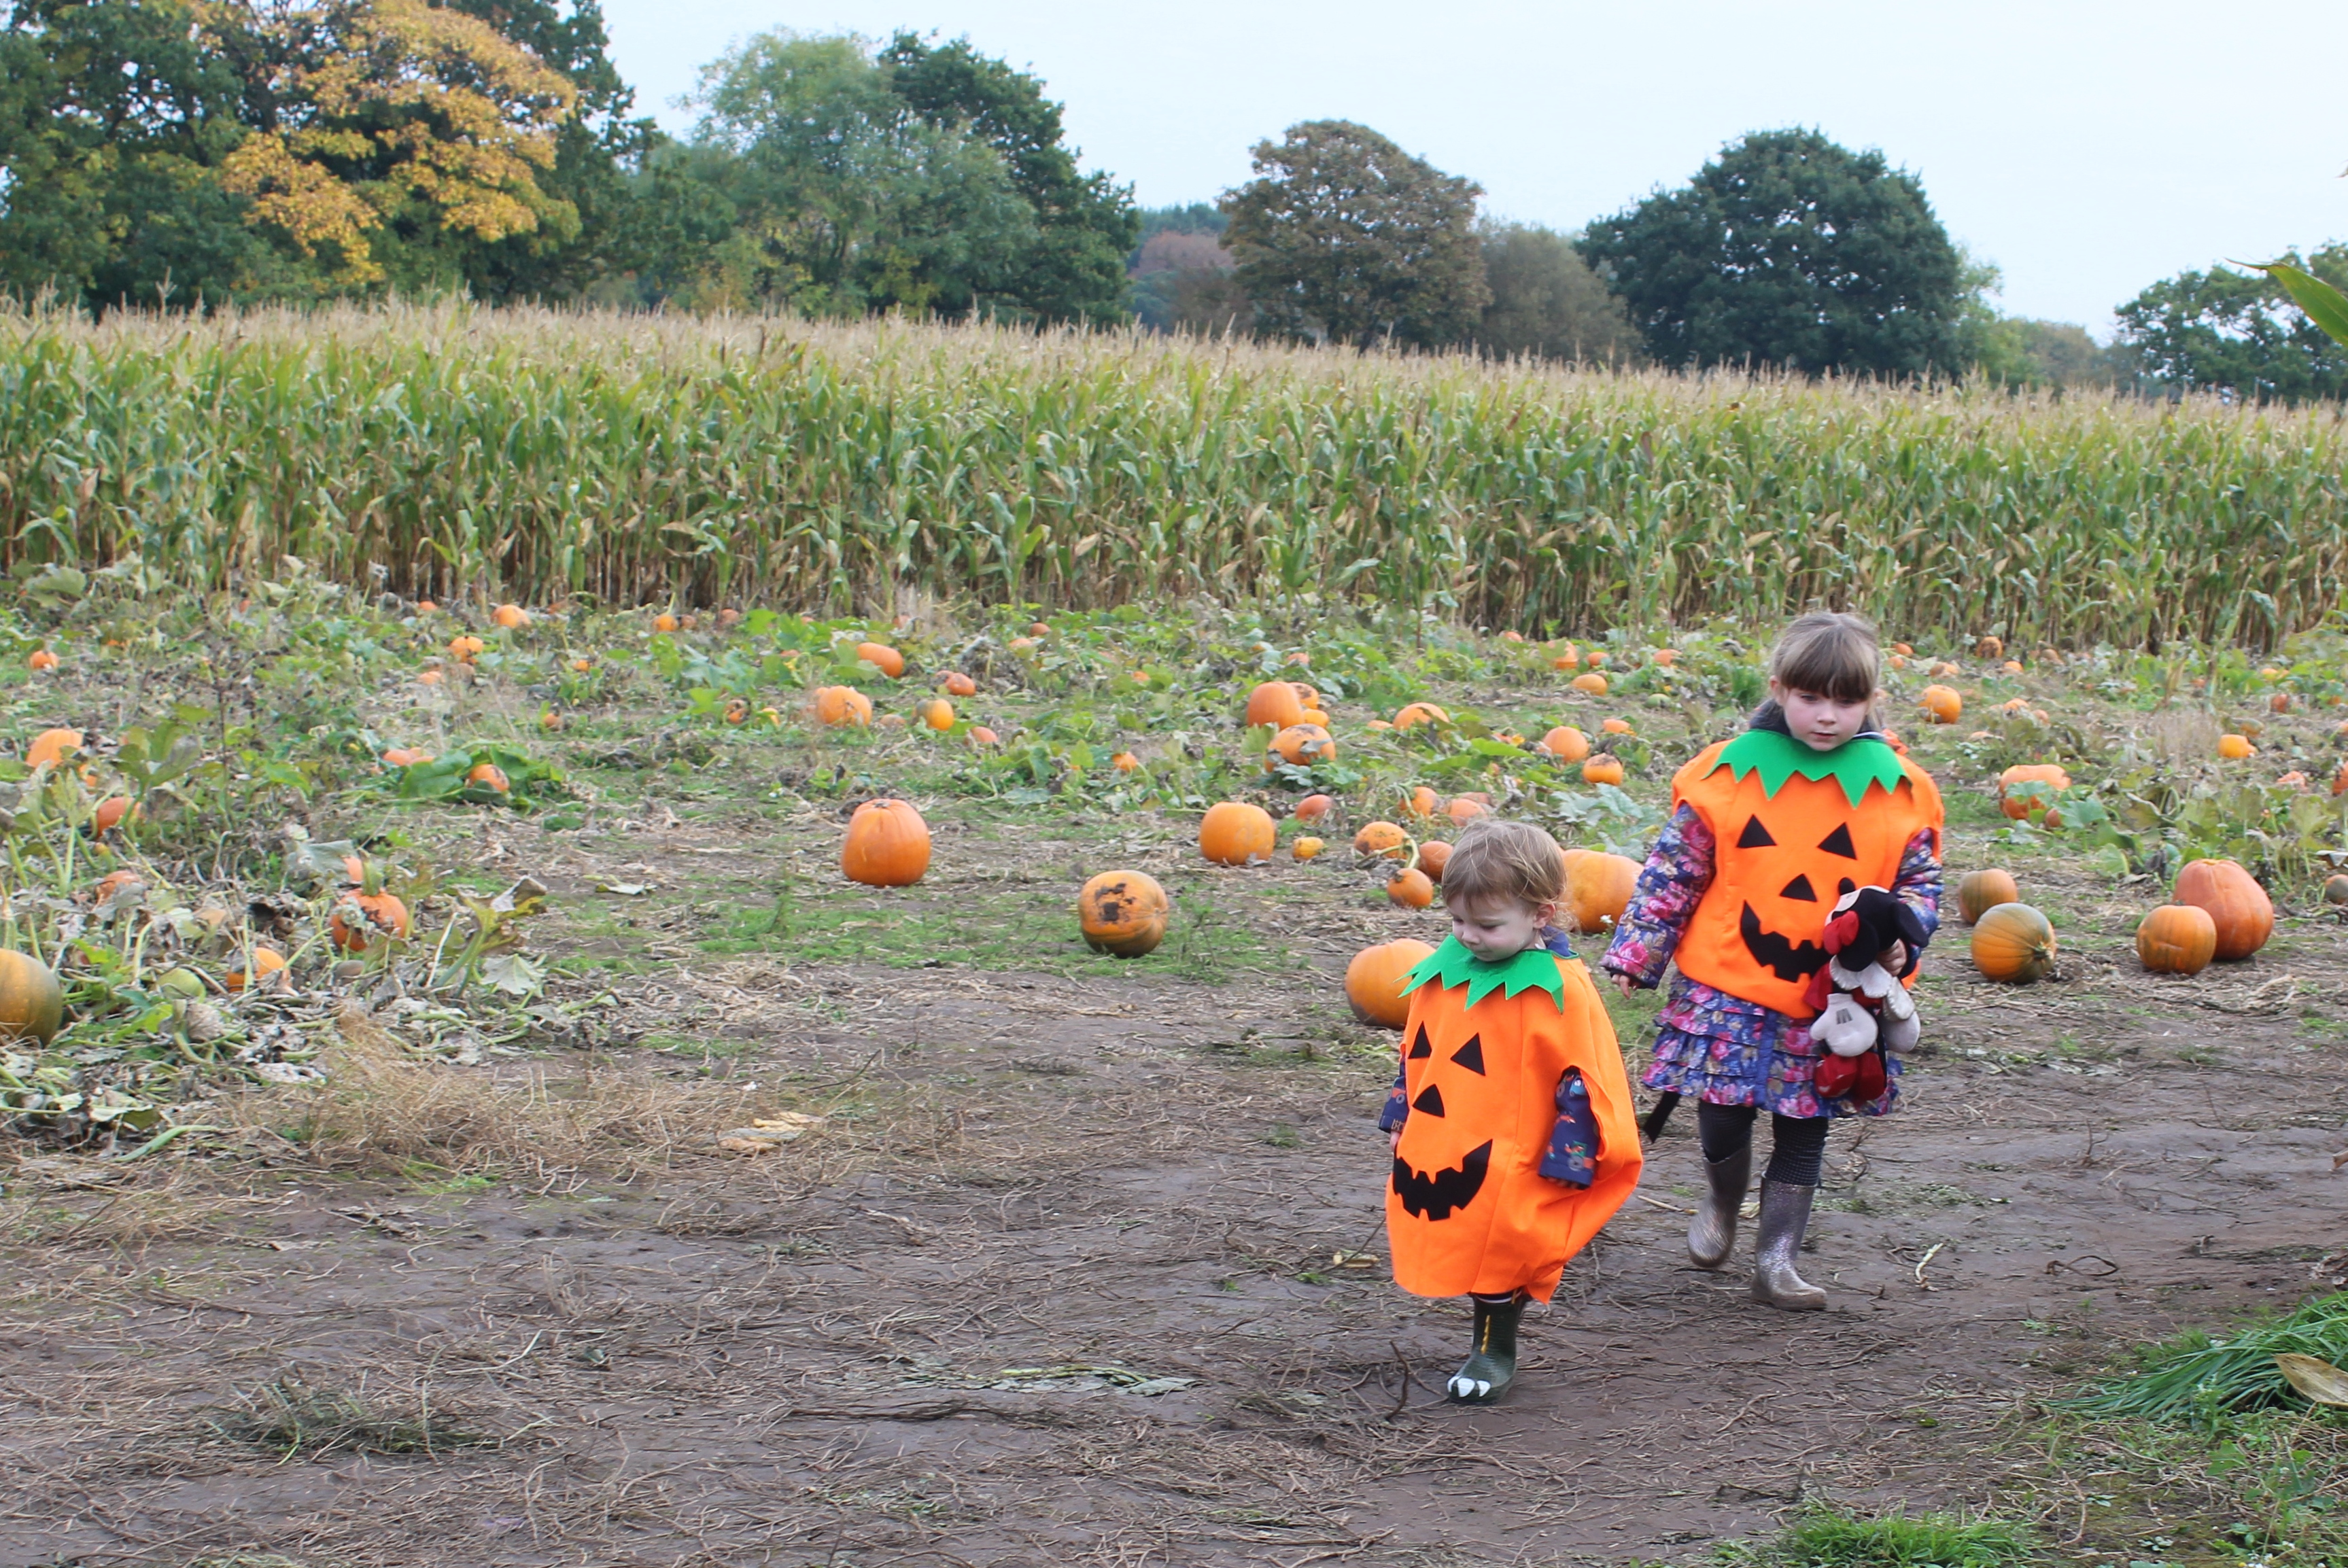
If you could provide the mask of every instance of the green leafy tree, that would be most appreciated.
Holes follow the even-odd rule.
[[[1684,189],[1659,193],[1586,231],[1580,251],[1625,303],[1652,355],[1673,365],[1770,364],[1815,374],[1831,371],[1896,376],[1962,371],[1965,364],[1962,322],[1967,291],[1963,262],[1912,174],[1889,168],[1879,152],[1852,153],[1813,130],[1788,129],[1752,134],[1726,149]]]
[[[1531,356],[1560,361],[1623,362],[1642,357],[1642,344],[1622,304],[1581,259],[1568,237],[1540,226],[1492,222],[1479,228],[1482,259],[1490,296],[1474,336],[1478,351],[1495,357]]]
[[[2348,396],[2348,347],[2335,341],[2293,300],[2291,289],[2273,272],[2216,269],[2185,272],[2156,283],[2116,310],[2122,347],[2131,355],[2140,374],[2155,384],[2182,390],[2218,391],[2249,399],[2290,402]],[[2332,244],[2302,261],[2294,253],[2272,267],[2327,289],[2348,284],[2348,247]]]
[[[936,125],[912,110],[861,39],[850,36],[812,36],[780,29],[755,36],[704,71],[696,142],[734,155],[730,163],[707,167],[739,215],[741,224],[714,261],[728,290],[815,313],[853,313],[891,306],[958,313],[971,310],[1037,236],[1035,217],[1000,150],[966,128]]]
[[[942,132],[974,138],[1000,154],[1014,189],[1029,206],[1035,232],[994,275],[973,281],[978,307],[992,314],[1024,314],[1052,321],[1121,322],[1127,318],[1126,257],[1140,238],[1129,188],[1116,186],[1105,173],[1081,174],[1074,150],[1064,144],[1060,106],[1045,98],[1039,80],[975,51],[965,38],[934,47],[911,33],[899,33],[879,57],[895,92],[923,123]]]
[[[1490,298],[1474,222],[1478,184],[1445,174],[1365,126],[1331,119],[1292,126],[1281,142],[1263,141],[1252,150],[1253,180],[1224,195],[1220,207],[1230,220],[1225,239],[1260,329],[1285,335],[1365,347],[1387,341],[1424,348],[1459,343],[1473,333]]]

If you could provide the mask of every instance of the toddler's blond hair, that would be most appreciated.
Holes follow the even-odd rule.
[[[1484,817],[1474,820],[1460,835],[1444,869],[1442,892],[1447,907],[1457,901],[1497,897],[1531,907],[1558,902],[1564,893],[1564,869],[1560,847],[1549,833],[1530,824]]]

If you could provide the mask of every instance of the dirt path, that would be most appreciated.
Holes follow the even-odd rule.
[[[1523,1378],[1505,1407],[1464,1412],[1429,1395],[1461,1352],[1462,1310],[1401,1296],[1384,1276],[1375,1112],[1390,1044],[1343,1019],[1334,979],[1358,939],[1418,918],[1369,909],[1342,878],[1287,906],[1236,876],[1212,886],[1218,908],[1287,936],[1312,977],[904,968],[698,953],[692,928],[572,932],[574,945],[666,943],[694,959],[664,986],[699,1009],[678,1025],[726,1054],[620,1052],[699,1082],[778,1087],[831,1109],[829,1127],[756,1159],[691,1148],[664,1174],[629,1184],[572,1170],[471,1192],[229,1162],[176,1172],[178,1216],[157,1240],[100,1247],[111,1196],[70,1161],[23,1168],[8,1183],[89,1218],[18,1253],[0,1342],[10,1394],[0,1441],[15,1481],[0,1510],[0,1563],[1229,1563],[1544,1562],[1673,1558],[1762,1529],[1803,1496],[1982,1501],[2019,1460],[1998,1435],[2017,1398],[2101,1364],[2116,1348],[2304,1292],[2308,1261],[2348,1234],[2348,1173],[2335,1176],[2348,1061],[2337,1041],[2348,950],[2342,926],[2294,921],[2254,963],[2188,983],[2154,984],[2120,959],[2119,901],[2038,868],[2074,906],[2064,980],[2016,992],[1940,963],[1908,1108],[1883,1124],[1837,1129],[1808,1270],[1833,1293],[1829,1313],[1790,1317],[1749,1304],[1741,1275],[1690,1271],[1679,1242],[1698,1161],[1688,1118],[1668,1131],[1638,1196],[1528,1327]],[[289,1379],[417,1416],[432,1451],[274,1456],[218,1430],[241,1395]],[[776,861],[696,859],[675,839],[538,854],[568,897],[627,862],[689,894],[695,876],[771,877]],[[1014,837],[932,896],[1060,899],[1069,845]],[[2106,1527],[2085,1498],[2051,1533],[2093,1544]],[[513,1081],[538,1061],[475,1070]]]

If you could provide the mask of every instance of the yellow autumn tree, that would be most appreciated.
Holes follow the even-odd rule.
[[[380,282],[386,272],[372,253],[372,239],[395,215],[415,208],[434,227],[489,242],[546,227],[576,229],[576,210],[540,190],[536,175],[554,165],[557,130],[576,110],[572,82],[481,19],[416,0],[213,0],[201,11],[203,26],[245,75],[248,100],[268,106],[262,123],[223,160],[222,185],[252,200],[249,221],[281,229],[305,257],[333,251],[338,283]]]

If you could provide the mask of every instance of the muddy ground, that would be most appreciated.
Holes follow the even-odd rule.
[[[1837,1129],[1807,1270],[1833,1294],[1825,1315],[1785,1316],[1750,1303],[1744,1274],[1691,1270],[1680,1242],[1699,1168],[1690,1117],[1670,1126],[1633,1200],[1528,1328],[1520,1385],[1499,1409],[1447,1408],[1432,1391],[1463,1352],[1464,1310],[1400,1295],[1382,1267],[1380,1102],[1393,1040],[1351,1022],[1337,979],[1365,938],[1435,929],[1435,915],[1395,912],[1343,865],[1212,873],[1181,853],[1182,822],[1145,817],[1083,832],[940,803],[937,868],[907,894],[853,894],[822,879],[838,818],[681,818],[659,809],[555,837],[520,825],[470,842],[485,865],[538,872],[565,911],[541,944],[613,966],[572,969],[566,995],[604,998],[610,1037],[462,1069],[485,1096],[560,1092],[591,1065],[753,1113],[789,1107],[826,1120],[769,1154],[726,1153],[697,1120],[657,1168],[631,1175],[576,1159],[483,1179],[357,1173],[248,1143],[124,1176],[68,1158],[31,1159],[5,1175],[10,1196],[50,1216],[38,1240],[13,1248],[0,1348],[7,1385],[0,1563],[1451,1563],[1687,1559],[1769,1529],[1805,1500],[2002,1506],[2034,1514],[2063,1556],[2128,1555],[2140,1534],[2195,1528],[2142,1500],[2049,1485],[2031,1456],[2031,1402],[2109,1364],[2127,1346],[2305,1295],[2312,1261],[2348,1235],[2348,928],[2299,912],[2256,959],[2181,982],[2144,977],[2125,940],[2149,892],[2004,856],[2064,931],[2062,978],[2024,989],[1975,978],[1952,923],[1924,992],[1927,1038],[1895,1118]],[[1077,873],[1122,862],[1165,874],[1193,945],[1135,966],[1083,956],[1059,917]],[[273,1452],[253,1424],[269,1390],[335,1395],[376,1425],[409,1421],[419,1452],[366,1440]],[[1652,1002],[1619,1014],[1635,1061]],[[1956,869],[1985,856],[1979,831],[1954,839]]]

